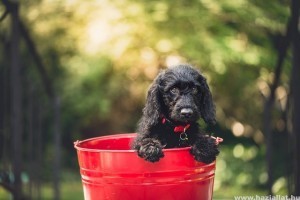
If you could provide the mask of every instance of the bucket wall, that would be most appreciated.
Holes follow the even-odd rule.
[[[82,141],[75,142],[83,186],[85,200],[130,200],[160,200],[208,200],[212,199],[215,168],[215,162],[208,165],[200,162],[195,161],[189,152],[190,148],[185,148],[163,149],[165,156],[159,162],[153,163],[147,162],[140,158],[134,150],[130,150],[130,145],[136,134],[121,134],[117,135],[100,137]]]

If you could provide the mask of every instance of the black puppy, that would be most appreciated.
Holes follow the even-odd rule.
[[[203,134],[199,128],[197,122],[200,117],[203,118],[206,123],[215,124],[215,109],[210,91],[205,78],[196,70],[189,65],[184,64],[172,67],[161,72],[153,82],[148,92],[147,97],[146,104],[143,110],[143,115],[139,122],[137,131],[138,135],[133,144],[133,149],[137,150],[138,155],[148,161],[155,162],[164,156],[162,149],[167,148],[182,147],[191,146],[191,153],[198,162],[210,163],[214,161],[219,153],[218,146],[218,142],[213,138]]]

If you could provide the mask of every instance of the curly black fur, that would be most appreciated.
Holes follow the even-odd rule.
[[[138,135],[133,144],[132,148],[136,150],[139,156],[150,162],[155,162],[164,156],[162,149],[187,146],[191,146],[191,153],[198,162],[210,163],[214,161],[219,152],[218,146],[213,138],[204,135],[201,131],[197,122],[199,118],[203,118],[206,123],[211,124],[215,124],[215,109],[210,91],[205,78],[194,68],[187,64],[172,67],[160,73],[153,82],[148,92],[145,106],[143,110],[143,115],[140,120],[137,131]],[[174,127],[180,125],[184,126],[190,123],[190,127],[185,131],[189,139],[184,141],[180,139],[180,134],[174,132]],[[168,122],[162,123],[164,117]]]

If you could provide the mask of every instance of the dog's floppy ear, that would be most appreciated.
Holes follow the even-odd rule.
[[[159,88],[162,75],[163,72],[161,72],[153,82],[148,91],[146,100],[146,104],[143,110],[143,119],[142,119],[146,124],[148,127],[156,125],[158,123],[161,113],[161,106],[160,104],[161,100]]]
[[[200,80],[201,86],[201,91],[202,95],[201,96],[201,100],[200,109],[201,115],[205,122],[212,125],[216,123],[215,114],[215,108],[210,90],[205,78],[203,77],[201,77],[201,82]]]

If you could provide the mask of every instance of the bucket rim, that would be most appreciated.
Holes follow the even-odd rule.
[[[74,148],[78,151],[98,152],[102,152],[119,153],[133,153],[137,151],[135,150],[130,149],[128,150],[107,149],[95,149],[83,147],[80,147],[81,144],[92,141],[93,140],[97,140],[102,139],[100,140],[119,138],[132,138],[136,137],[137,133],[120,133],[116,134],[102,136],[94,137],[83,140],[78,140],[74,142]],[[163,152],[175,152],[186,151],[191,149],[191,147],[178,147],[180,148],[175,148],[163,149]]]

